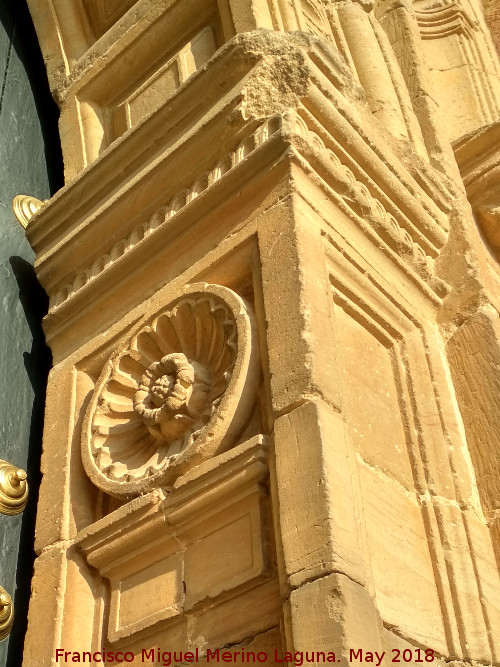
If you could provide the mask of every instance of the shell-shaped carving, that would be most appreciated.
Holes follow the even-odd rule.
[[[253,329],[252,317],[245,303],[232,291],[219,285],[195,285],[161,312],[152,322],[135,333],[128,343],[111,357],[100,376],[87,411],[83,430],[82,455],[85,468],[92,481],[103,490],[119,497],[128,497],[146,492],[156,487],[169,487],[178,475],[228,447],[250,414],[256,389],[258,369],[256,346],[252,345]]]

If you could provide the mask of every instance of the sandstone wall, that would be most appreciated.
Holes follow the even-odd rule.
[[[407,662],[498,662],[500,601],[497,512],[498,264],[496,184],[500,64],[478,3],[377,2],[140,0],[136,2],[30,2],[54,95],[61,108],[60,129],[67,183],[30,221],[26,233],[35,251],[37,276],[51,299],[44,329],[55,359],[48,392],[36,541],[38,554],[23,665],[58,665],[58,651],[127,651],[139,665],[148,649],[192,652],[208,662],[216,649],[228,649],[231,661],[244,662],[245,649],[266,654],[269,662],[303,651],[335,655],[336,661],[358,665],[377,652],[385,667],[401,654]]]

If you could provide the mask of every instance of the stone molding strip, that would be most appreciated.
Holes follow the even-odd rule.
[[[321,162],[321,166],[329,171],[321,175],[325,183],[332,189],[334,194],[341,197],[346,205],[360,218],[396,253],[413,264],[419,274],[425,279],[430,279],[434,273],[434,260],[440,252],[419,229],[400,212],[399,220],[387,210],[378,197],[372,194],[372,190],[378,189],[367,175],[365,183],[361,182],[347,165],[343,163],[336,153],[325,145],[325,141],[315,131],[310,130],[306,122],[299,114],[295,120],[295,128],[299,136],[305,137],[312,148],[312,159]],[[443,245],[448,236],[442,232],[439,246]],[[301,151],[307,156],[308,151]]]
[[[380,236],[397,252],[408,258],[414,263],[422,277],[427,278],[433,274],[433,260],[438,254],[437,248],[413,225],[402,215],[400,224],[394,216],[388,213],[381,201],[372,195],[367,185],[358,180],[348,166],[342,163],[337,155],[330,149],[326,147],[323,139],[314,131],[310,129],[305,119],[298,113],[292,113],[288,120],[297,136],[307,139],[308,144],[317,153],[328,153],[329,168],[343,185],[337,189],[346,203],[356,214],[369,217],[375,224],[376,231],[380,231]],[[219,159],[213,168],[194,181],[192,185],[173,197],[166,206],[162,207],[147,221],[132,231],[129,236],[117,242],[109,252],[95,260],[91,267],[78,274],[72,282],[67,284],[56,292],[50,303],[51,311],[55,311],[66,301],[158,228],[166,223],[187,205],[218,182],[223,176],[232,170],[282,128],[283,118],[277,116],[268,120],[257,128],[250,136],[241,141],[236,148]],[[439,247],[446,241],[446,233],[427,227],[426,232],[435,235],[434,244],[439,238]],[[420,242],[414,240],[412,234],[420,238]],[[424,243],[428,251],[422,248]],[[368,183],[372,180],[366,177]]]
[[[463,35],[468,38],[472,37],[473,31],[478,29],[476,22],[472,20],[464,10],[455,2],[452,3],[427,9],[420,9],[415,12],[422,39],[439,39],[454,34]]]
[[[134,247],[143,239],[153,233],[157,228],[166,223],[181,210],[233,169],[251,153],[264,143],[281,128],[281,118],[275,117],[260,125],[256,131],[239,143],[235,149],[221,157],[213,168],[194,181],[191,186],[174,196],[167,205],[161,208],[145,223],[133,230],[129,236],[117,242],[110,251],[96,260],[88,270],[79,273],[72,282],[58,290],[50,302],[50,308],[54,310]]]

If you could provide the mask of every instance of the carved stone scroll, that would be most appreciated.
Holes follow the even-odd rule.
[[[109,359],[100,376],[88,408],[83,429],[82,456],[87,473],[96,486],[117,497],[129,497],[172,484],[176,477],[194,466],[229,447],[248,417],[253,403],[258,372],[251,314],[243,301],[233,291],[220,286],[200,284],[189,288],[184,295],[167,306],[149,325],[142,328]]]

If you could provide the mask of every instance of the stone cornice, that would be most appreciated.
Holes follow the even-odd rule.
[[[177,95],[109,147],[102,156],[57,194],[30,223],[26,233],[37,254],[37,275],[52,300],[46,330],[49,340],[76,315],[97,305],[111,283],[125,290],[136,269],[155,256],[169,262],[169,244],[197,225],[214,206],[225,206],[261,174],[275,174],[278,181],[291,156],[300,154],[343,200],[355,215],[366,218],[382,240],[416,266],[424,281],[432,276],[432,263],[446,241],[452,193],[445,179],[415,155],[397,156],[402,148],[390,141],[371,115],[360,92],[335,52],[316,38],[261,32],[238,36],[215,56],[208,69],[197,72]],[[262,69],[274,68],[276,91],[259,85]],[[200,107],[199,97],[208,87],[211,92]],[[149,291],[141,277],[144,296]],[[308,46],[307,56],[298,47]]]
[[[273,573],[267,553],[268,546],[261,537],[266,521],[264,507],[268,470],[267,442],[265,436],[257,436],[226,453],[208,461],[178,479],[173,490],[167,495],[159,490],[137,498],[81,532],[76,539],[76,544],[90,564],[111,582],[110,617],[107,636],[111,642],[127,638],[130,634],[147,629],[159,621],[173,620],[209,596],[213,600],[225,593],[234,595],[247,585],[254,586],[271,579]],[[144,571],[154,571],[161,576],[175,571],[175,581],[185,581],[184,587],[174,585],[169,597],[160,595],[149,609],[135,604],[129,593],[130,586],[143,576]],[[232,559],[232,566],[223,570],[215,568],[212,576],[198,578],[192,564],[201,547],[216,560],[224,557],[228,540],[247,544],[251,554],[243,560]]]
[[[123,527],[127,525],[130,533],[127,538],[131,549],[144,547],[143,535],[150,532],[155,523],[161,524],[160,533],[165,524],[180,526],[202,521],[201,507],[208,514],[212,513],[219,503],[225,504],[227,498],[237,491],[241,492],[250,487],[257,481],[264,481],[268,474],[268,461],[267,441],[264,436],[257,436],[225,453],[198,466],[193,470],[178,478],[172,491],[168,493],[161,490],[156,490],[132,500],[111,514],[101,519],[79,533],[75,541],[79,547],[90,559],[94,566],[105,567],[114,561],[114,544],[120,552],[119,542],[122,538]],[[206,494],[210,501],[205,503],[200,494]]]

